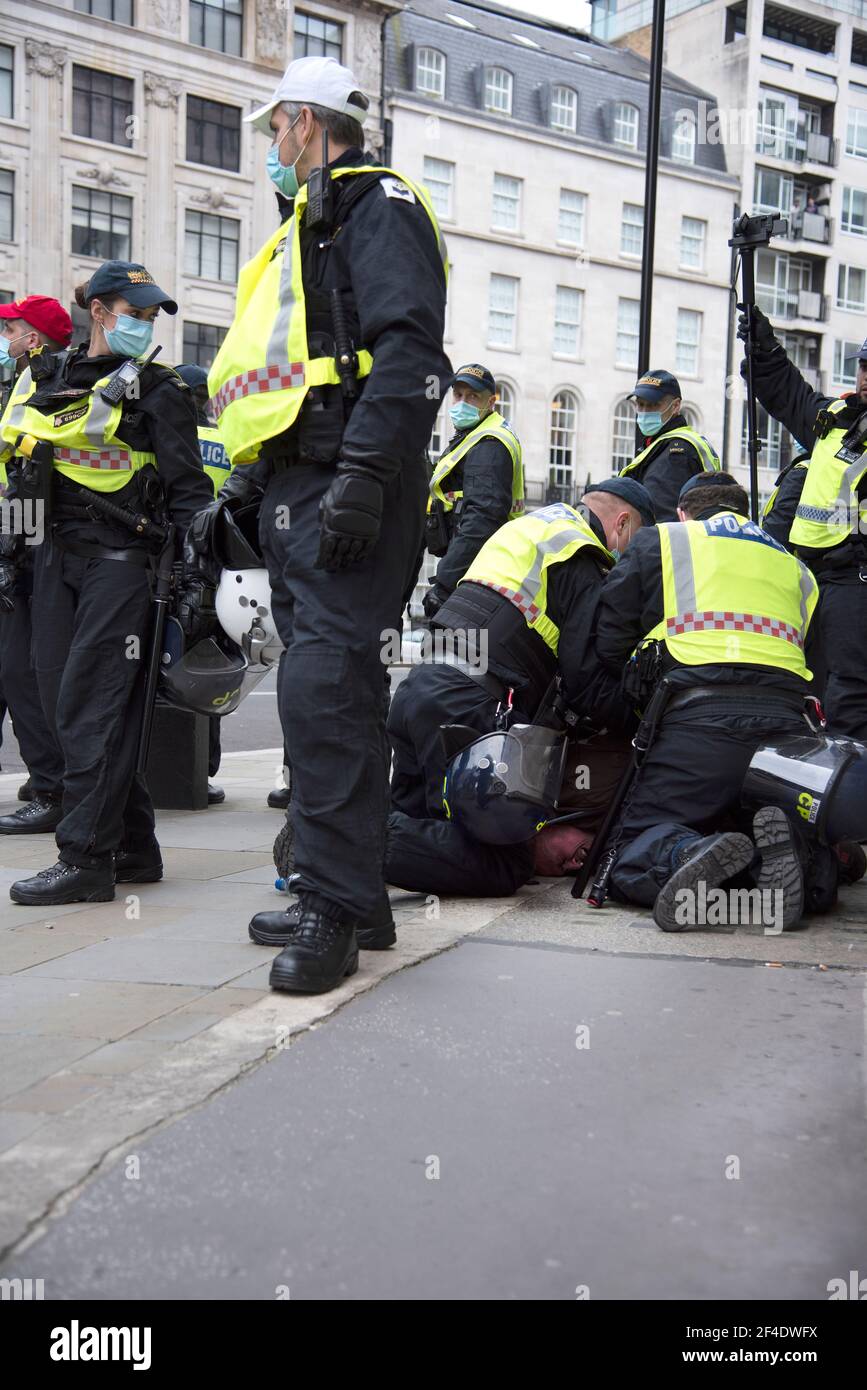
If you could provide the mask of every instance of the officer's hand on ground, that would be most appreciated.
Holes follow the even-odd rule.
[[[316,566],[330,572],[337,571],[360,562],[372,552],[379,539],[383,500],[381,483],[369,472],[361,467],[344,465],[338,468],[337,475],[320,502],[320,540]]]
[[[188,642],[192,645],[212,635],[218,626],[215,604],[216,588],[203,577],[186,575],[183,580],[177,598],[176,615]]]
[[[771,352],[778,345],[773,328],[765,314],[757,306],[752,307],[752,319],[754,330],[752,341],[757,349],[762,352]],[[743,304],[738,304],[739,314],[738,320],[737,335],[745,343],[750,341],[747,311],[747,306]]]
[[[422,601],[422,606],[425,616],[429,619],[433,618],[445,601],[448,596],[445,592],[441,590],[434,584],[424,595]]]

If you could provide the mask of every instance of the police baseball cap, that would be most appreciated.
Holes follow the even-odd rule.
[[[607,481],[590,484],[584,491],[583,496],[597,492],[613,495],[634,508],[641,518],[643,524],[651,526],[656,522],[654,506],[650,495],[646,488],[636,480],[626,477],[616,477]]]
[[[0,319],[13,320],[22,320],[30,326],[64,348],[69,344],[72,334],[72,321],[68,312],[56,299],[40,295],[30,295],[21,300],[0,305]]]
[[[204,368],[197,364],[190,363],[177,365],[174,369],[188,387],[194,389],[203,386],[207,386],[208,374]]]
[[[632,394],[631,398],[644,402],[655,404],[668,396],[681,397],[682,393],[678,380],[673,374],[666,370],[652,370],[647,372],[640,377]]]
[[[283,102],[314,105],[351,117],[362,124],[365,120],[369,103],[360,89],[360,85],[352,71],[339,63],[335,58],[310,56],[293,60],[286,69],[280,82],[268,102],[247,115],[244,119],[266,134],[271,135],[270,118],[276,106]]]
[[[452,386],[459,383],[475,389],[480,389],[494,393],[496,389],[496,384],[493,374],[485,367],[479,364],[469,364],[462,367],[456,372],[451,381]]]
[[[735,477],[725,472],[712,471],[700,473],[691,477],[683,484],[678,496],[678,502],[682,501],[690,492],[699,487],[712,486],[742,486]]]
[[[848,355],[843,359],[846,362],[867,360],[867,339],[861,346],[857,353]]]
[[[117,260],[104,262],[93,275],[87,285],[85,295],[87,301],[120,294],[135,308],[146,308],[157,305],[171,315],[178,313],[178,304],[167,295],[156,283],[144,265]]]

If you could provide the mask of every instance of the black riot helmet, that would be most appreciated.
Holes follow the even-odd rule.
[[[514,725],[509,730],[490,733],[472,742],[456,755],[449,764],[444,781],[443,800],[446,813],[473,838],[484,843],[504,845],[524,843],[543,828],[556,809],[567,751],[567,733],[533,725]]]
[[[223,634],[201,640],[186,650],[185,637],[177,619],[168,617],[165,629],[159,687],[161,695],[170,704],[210,716],[221,716],[234,712],[248,693],[257,686],[267,673],[268,667],[252,667],[240,647]]]
[[[867,745],[853,739],[820,733],[786,738],[757,748],[747,771],[741,797],[750,807],[772,805],[783,809],[808,837],[833,846],[845,840],[861,841],[867,839]]]

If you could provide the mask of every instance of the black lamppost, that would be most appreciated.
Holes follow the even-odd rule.
[[[646,153],[644,214],[642,250],[638,368],[639,377],[649,369],[652,307],[656,204],[658,168],[665,11],[665,0],[654,0],[653,7],[651,56]],[[636,446],[640,449],[644,443],[636,425]]]

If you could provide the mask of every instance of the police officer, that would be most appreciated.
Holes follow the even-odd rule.
[[[523,513],[524,489],[521,444],[509,425],[495,407],[496,386],[492,373],[480,364],[469,364],[460,368],[452,380],[453,405],[448,411],[456,432],[436,464],[431,481],[426,532],[427,550],[441,558],[433,583],[421,601],[426,616],[431,619],[454,589],[486,540],[502,525]]]
[[[793,925],[801,915],[805,895],[798,851],[782,811],[761,809],[754,818],[752,839],[743,833],[739,802],[744,776],[755,748],[772,737],[806,732],[803,709],[810,673],[804,660],[804,643],[817,599],[817,582],[800,561],[748,519],[747,493],[729,475],[713,473],[691,478],[682,489],[678,509],[679,522],[644,529],[602,587],[597,624],[598,658],[610,672],[621,671],[635,649],[659,642],[662,673],[670,678],[673,691],[614,837],[618,852],[610,882],[617,897],[653,908],[656,922],[665,930],[680,930],[676,911],[680,889],[695,890],[700,881],[715,887],[748,868],[754,859],[753,839],[763,858],[755,880],[760,888],[782,890],[785,926]]]
[[[638,428],[644,439],[644,446],[637,456],[621,470],[621,476],[630,476],[643,484],[650,494],[657,519],[659,523],[676,520],[677,501],[681,487],[692,476],[721,467],[715,450],[707,439],[689,426],[682,412],[681,388],[676,377],[668,370],[651,370],[639,378],[631,397],[636,406]]]
[[[754,309],[753,379],[757,397],[766,410],[801,442],[814,441],[808,470],[792,470],[789,487],[789,510],[794,512],[787,540],[818,577],[821,596],[819,621],[826,671],[824,706],[830,732],[867,739],[867,557],[862,510],[867,514],[867,454],[863,445],[867,431],[867,342],[859,349],[855,393],[831,399],[810,387],[778,342],[770,322],[760,310]],[[746,337],[746,322],[743,313],[739,322],[739,336]]]
[[[362,125],[368,105],[353,74],[332,59],[310,57],[291,62],[269,103],[248,118],[271,136],[267,172],[283,195],[294,200],[294,214],[241,271],[235,320],[208,375],[213,405],[234,472],[231,487],[241,487],[245,465],[267,476],[259,536],[269,572],[275,621],[286,649],[277,691],[293,777],[292,817],[302,910],[290,941],[271,969],[272,987],[303,992],[328,991],[357,968],[356,922],[384,904],[383,864],[388,795],[384,709],[383,632],[400,632],[402,603],[422,546],[427,488],[426,448],[440,395],[453,374],[442,348],[445,295],[444,245],[426,192],[362,154]]]
[[[143,675],[151,613],[149,577],[151,551],[172,533],[160,520],[163,508],[169,522],[185,528],[213,494],[200,462],[193,404],[188,389],[171,368],[149,361],[157,313],[177,313],[177,306],[141,264],[106,261],[76,293],[76,301],[90,315],[91,341],[72,351],[34,353],[18,379],[0,424],[0,436],[17,453],[18,489],[36,487],[48,519],[44,542],[35,548],[32,616],[34,660],[42,705],[64,758],[63,815],[56,828],[59,863],[11,886],[12,901],[38,905],[113,899],[115,882],[153,881],[163,874],[150,797],[135,767],[142,715]],[[213,624],[213,592],[204,575],[189,567],[180,593],[179,616],[191,638]],[[32,484],[20,458],[29,456],[39,481]]]
[[[620,698],[619,683],[600,670],[593,657],[592,634],[595,609],[604,576],[643,524],[653,525],[653,513],[647,491],[632,479],[614,479],[585,489],[581,511],[559,502],[507,523],[482,548],[448,601],[435,616],[434,626],[450,647],[441,657],[416,666],[402,682],[392,700],[387,724],[393,752],[392,807],[414,817],[442,816],[442,787],[447,758],[440,736],[441,725],[461,724],[485,733],[492,729],[498,706],[513,705],[515,722],[526,722],[534,717],[558,672],[562,678],[564,703],[602,724],[622,725],[629,711]]]
[[[49,729],[42,710],[31,655],[31,609],[33,578],[33,546],[39,533],[29,536],[4,529],[0,537],[0,674],[22,756],[28,770],[31,799],[12,814],[0,817],[0,834],[51,833],[60,819],[63,769],[62,755]],[[30,353],[42,349],[57,352],[70,342],[73,326],[68,312],[55,298],[31,294],[20,301],[0,306],[0,366],[13,366],[16,376],[28,365]],[[8,482],[4,459],[13,457],[11,447],[0,444],[0,481],[5,488]],[[20,511],[25,525],[29,519]]]

